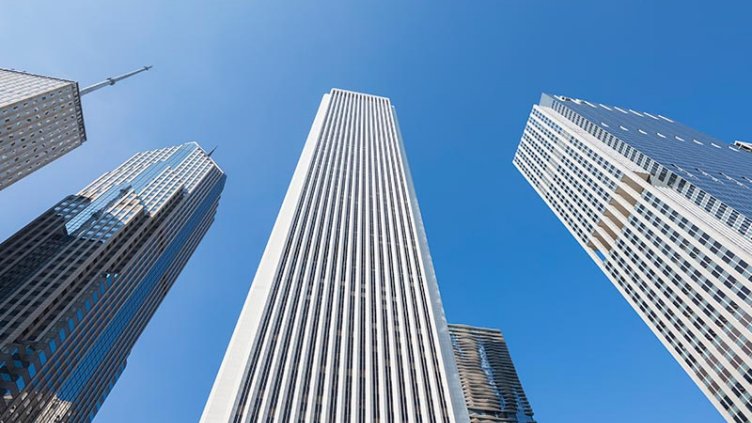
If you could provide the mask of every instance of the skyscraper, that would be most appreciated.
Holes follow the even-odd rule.
[[[80,96],[105,86],[114,84],[118,81],[150,68],[144,67],[140,69],[118,77],[108,79],[80,91],[76,82],[9,70],[0,69],[0,190],[3,189],[82,144],[86,139]]]
[[[533,107],[514,160],[516,166],[581,245],[726,419],[735,422],[747,422],[752,420],[752,268],[752,154],[740,143],[730,145],[663,116],[558,96],[543,95],[540,104]]]
[[[137,154],[113,171],[106,173],[77,194],[68,196],[0,245],[0,389],[4,397],[0,407],[0,422],[90,421],[124,368],[130,350],[213,221],[226,176],[195,142]]]
[[[505,339],[499,330],[452,324],[449,328],[454,352],[471,423],[535,423],[533,412],[521,384],[510,355]]]
[[[335,89],[324,95],[203,414],[201,422],[318,421],[449,422],[468,420],[450,341],[420,213],[393,107],[387,98]]]

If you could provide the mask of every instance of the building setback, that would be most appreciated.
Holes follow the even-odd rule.
[[[115,78],[111,78],[80,91],[77,82],[9,70],[0,69],[0,190],[5,188],[77,147],[87,140],[80,96],[150,68],[145,67],[138,70]]]
[[[214,162],[195,142],[136,154],[116,169],[103,175],[77,194],[68,196],[0,245],[0,389],[4,395],[0,407],[0,422],[89,422],[93,417],[126,365],[126,359],[133,345],[213,221],[226,177]]]
[[[533,107],[514,160],[515,165],[577,240],[725,418],[728,422],[749,422],[752,418],[752,272],[752,155],[741,142],[730,145],[663,116],[558,96],[543,95],[540,104]]]
[[[452,324],[449,328],[454,354],[471,423],[535,423],[533,412],[521,384],[510,355],[505,339],[499,330]]]
[[[387,98],[334,89],[323,98],[202,417],[201,422],[377,421],[398,423],[411,421],[440,422],[468,421],[447,328],[419,210],[393,107]]]

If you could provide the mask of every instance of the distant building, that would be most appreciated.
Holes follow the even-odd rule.
[[[201,422],[424,422],[467,422],[467,417],[439,292],[394,108],[388,98],[335,89],[324,96],[320,106],[202,416]]]
[[[194,142],[137,154],[116,169],[103,175],[77,194],[68,196],[0,245],[0,422],[87,422],[94,416],[126,365],[130,350],[212,223],[226,177],[213,160]]]
[[[732,145],[688,127],[665,116],[560,96],[543,95],[539,105],[533,106],[514,160],[516,166],[585,250],[728,422],[750,422],[752,418],[752,160],[750,144],[740,141]]]
[[[460,325],[450,324],[449,331],[466,403],[471,423],[535,423],[533,412],[520,382],[503,335],[499,330]]]
[[[128,77],[149,68],[145,67],[128,74],[109,79],[80,91],[77,82],[9,70],[0,69],[0,190],[5,188],[82,144],[86,139],[86,135],[80,96]]]

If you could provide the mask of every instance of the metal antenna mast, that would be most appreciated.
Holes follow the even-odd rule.
[[[119,76],[113,77],[87,87],[79,91],[81,96],[85,95],[102,88],[106,86],[114,85],[117,82],[137,74],[148,70],[152,68],[152,66],[145,66],[141,68]]]

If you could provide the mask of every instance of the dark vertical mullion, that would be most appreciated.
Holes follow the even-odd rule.
[[[303,254],[304,258],[297,274],[297,279],[294,274],[291,279],[295,287],[289,320],[280,349],[280,358],[276,373],[270,393],[272,399],[268,406],[270,410],[276,410],[277,403],[285,366],[288,362],[289,354],[293,354],[290,379],[291,386],[295,386],[298,367],[298,360],[305,327],[305,323],[310,303],[310,296],[314,282],[314,274],[320,264],[319,253],[322,245],[321,236],[326,220],[326,210],[331,194],[331,186],[333,177],[332,162],[337,160],[340,144],[336,140],[332,140],[329,144],[326,158],[323,164],[321,172],[323,180],[316,195],[315,210],[309,225],[310,229]],[[295,326],[299,327],[297,341],[294,348],[289,347]],[[301,311],[298,313],[299,302],[298,300],[305,285],[305,293]],[[289,409],[284,409],[282,421],[289,421]],[[268,418],[271,422],[274,413],[270,412]]]
[[[275,275],[275,279],[272,290],[267,298],[264,311],[257,332],[253,350],[249,359],[249,366],[244,375],[240,394],[236,401],[233,422],[240,423],[245,410],[249,405],[247,400],[249,395],[251,386],[255,377],[260,354],[265,344],[267,331],[273,314],[275,310],[274,305],[281,286],[282,272],[289,259],[289,253],[294,241],[294,237],[300,217],[303,213],[305,203],[307,199],[306,194],[316,169],[315,164],[321,154],[322,146],[322,141],[331,123],[330,115],[334,101],[327,106],[327,110],[322,127],[322,133],[317,140],[317,144],[309,167],[306,172],[306,176],[291,224]]]
[[[405,376],[403,372],[403,356],[402,351],[404,347],[401,341],[401,328],[399,320],[400,305],[397,298],[404,298],[404,293],[402,289],[398,290],[395,281],[401,276],[401,262],[398,254],[394,257],[395,250],[398,244],[398,240],[392,238],[396,233],[394,214],[394,207],[391,174],[387,168],[388,154],[386,147],[387,140],[385,134],[388,127],[383,115],[385,104],[382,103],[380,108],[382,123],[380,130],[380,145],[381,159],[380,168],[383,182],[382,189],[382,194],[384,198],[385,222],[385,249],[387,253],[389,273],[389,280],[392,294],[390,300],[394,325],[394,332],[395,358],[397,371],[400,403],[400,421],[405,421],[409,419],[406,401],[405,382]],[[406,312],[403,301],[402,310]],[[403,288],[400,282],[398,287]],[[408,321],[407,316],[404,321]],[[406,339],[410,339],[408,334]]]
[[[412,347],[413,327],[413,320],[408,303],[408,287],[410,283],[409,265],[407,263],[408,258],[403,248],[395,248],[398,269],[399,273],[398,277],[404,317],[407,345],[404,346],[408,356],[407,364],[410,370],[410,384],[412,388],[413,397],[405,399],[413,402],[414,419],[419,422],[424,421],[419,404],[419,397],[418,378],[415,366],[415,358]],[[391,139],[387,136],[386,151],[386,171],[390,186],[389,191],[392,203],[391,211],[393,228],[396,238],[394,242],[397,247],[407,242],[404,236],[403,223],[400,213],[399,200],[397,189],[398,182],[393,163],[395,159],[393,152],[390,146]],[[391,135],[391,130],[386,133]]]
[[[328,279],[328,291],[321,290],[314,315],[316,319],[312,335],[308,347],[309,355],[304,373],[300,398],[298,421],[303,422],[306,416],[309,399],[309,390],[312,383],[317,389],[313,397],[314,405],[313,416],[317,416],[321,408],[321,399],[324,376],[326,372],[326,363],[330,332],[330,316],[332,312],[335,290],[335,286],[338,282],[335,278],[338,259],[341,255],[340,244],[345,233],[339,229],[342,222],[347,173],[349,168],[348,160],[350,148],[337,131],[340,153],[338,165],[336,169],[337,185],[332,209],[330,211],[330,222],[325,240],[327,247],[323,269],[320,277],[322,282]],[[316,355],[314,350],[319,332],[321,329],[321,352],[319,362],[319,370],[316,375],[311,375],[311,369]],[[333,244],[332,261],[328,261],[330,244]],[[321,313],[321,302],[325,303],[325,313]],[[319,319],[323,321],[323,328],[319,329],[318,324]],[[312,376],[316,379],[311,380]]]
[[[349,319],[349,308],[346,312],[344,305],[352,288],[346,286],[346,275],[351,274],[352,247],[355,243],[353,226],[354,224],[353,209],[357,207],[355,197],[357,190],[357,163],[355,159],[357,151],[353,138],[353,132],[351,116],[354,112],[353,96],[348,93],[342,95],[347,97],[348,105],[346,118],[347,130],[341,134],[342,141],[348,145],[350,149],[348,162],[350,166],[350,171],[348,175],[349,192],[347,196],[345,218],[346,233],[344,237],[343,253],[339,273],[341,277],[339,297],[339,305],[337,312],[336,340],[331,374],[330,401],[327,412],[330,420],[336,419],[339,414],[338,404],[345,401],[342,396],[336,395],[341,383],[345,384],[344,380],[340,381],[339,371],[340,367],[340,357],[347,354],[347,336],[342,334],[342,327],[348,328],[350,323],[344,319],[347,311]]]
[[[308,276],[308,284],[305,297],[304,308],[300,314],[299,320],[297,341],[292,349],[291,368],[287,390],[287,397],[284,408],[279,420],[285,422],[290,421],[291,406],[295,392],[295,388],[300,382],[304,385],[302,390],[306,392],[309,381],[310,366],[314,355],[312,349],[315,342],[318,330],[319,313],[324,287],[322,274],[326,271],[333,223],[332,218],[335,209],[336,195],[334,184],[338,186],[340,182],[339,172],[342,165],[342,152],[345,144],[339,139],[335,139],[333,144],[335,149],[334,156],[326,169],[327,181],[324,191],[325,195],[322,217],[316,234],[314,238],[315,249],[313,253],[313,260]],[[299,362],[303,347],[303,342],[306,334],[309,334],[310,339],[303,371],[306,376],[302,381],[298,381]],[[312,291],[315,284],[321,285],[317,291],[313,313],[309,313]],[[307,326],[309,321],[311,326]]]
[[[400,152],[396,135],[396,123],[391,119],[390,146],[392,160],[392,170],[396,176],[397,183],[398,209],[401,219],[400,227],[405,243],[403,247],[405,253],[408,272],[407,278],[410,284],[412,293],[410,297],[415,316],[415,323],[417,327],[419,355],[419,361],[423,377],[423,385],[426,397],[426,401],[430,404],[432,400],[430,377],[426,360],[426,351],[423,333],[431,330],[430,323],[427,328],[425,320],[428,316],[425,309],[421,312],[417,297],[426,295],[423,291],[423,280],[420,270],[420,262],[416,259],[417,248],[413,235],[414,218],[410,212],[409,196],[405,189],[407,182],[403,168],[406,164]],[[429,421],[434,422],[435,418],[433,407],[428,405]]]
[[[311,174],[306,180],[306,185],[301,206],[302,216],[296,216],[299,220],[295,222],[294,234],[287,237],[293,244],[293,251],[286,251],[286,256],[290,258],[289,266],[280,267],[277,272],[277,283],[281,284],[284,290],[281,296],[281,304],[275,304],[277,319],[273,319],[273,326],[267,348],[268,353],[263,358],[262,373],[256,377],[259,381],[256,391],[252,396],[253,400],[248,406],[249,410],[246,414],[251,421],[257,420],[263,398],[263,393],[269,377],[268,372],[273,358],[280,327],[283,322],[280,316],[284,315],[291,288],[290,272],[295,269],[300,258],[300,252],[308,227],[307,223],[312,212],[312,204],[315,200],[315,193],[322,171],[322,164],[329,150],[330,142],[322,134],[319,138],[317,151],[321,152],[311,164]],[[301,225],[300,233],[295,229]]]

